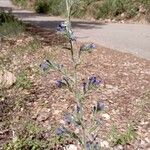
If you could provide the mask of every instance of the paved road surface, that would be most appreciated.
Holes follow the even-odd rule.
[[[150,25],[130,24],[113,24],[111,23],[107,24],[103,24],[98,22],[94,22],[78,20],[73,20],[73,27],[77,37],[78,37],[80,41],[87,42],[92,42],[102,46],[116,50],[133,54],[139,57],[145,58],[150,60]],[[56,17],[49,17],[45,15],[40,15],[33,13],[35,12],[30,11],[15,9],[14,7],[9,0],[0,0],[0,7],[11,7],[14,9],[13,12],[16,16],[25,21],[28,22],[38,25],[44,28],[56,28],[57,24],[59,24],[61,20],[62,22],[64,18]]]

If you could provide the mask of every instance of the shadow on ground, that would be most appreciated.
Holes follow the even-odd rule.
[[[26,23],[31,23],[32,25],[36,25],[40,27],[50,29],[48,28],[53,29],[54,29],[59,25],[57,24],[61,24],[59,23],[65,20],[64,19],[59,17],[54,17],[41,14],[37,14],[33,12],[29,11],[19,10],[15,11],[12,13],[18,18],[22,20]],[[75,20],[73,18],[72,23],[73,28],[88,29],[97,28],[101,28],[103,24],[104,25],[105,25],[104,23],[87,21]]]

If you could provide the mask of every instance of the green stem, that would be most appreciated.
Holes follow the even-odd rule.
[[[70,41],[71,52],[72,62],[73,60],[74,76],[74,92],[75,100],[79,107],[80,107],[80,111],[81,112],[77,113],[77,119],[78,117],[80,124],[81,122],[82,130],[82,145],[85,150],[86,148],[86,136],[85,125],[83,119],[83,109],[80,90],[78,87],[78,83],[77,70],[77,63],[75,59],[74,58],[74,54],[73,43],[74,42]],[[69,6],[70,4],[69,5],[69,0],[66,0],[66,6],[68,19],[69,29],[71,29],[71,6]]]

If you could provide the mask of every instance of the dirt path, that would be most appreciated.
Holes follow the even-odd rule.
[[[92,42],[102,46],[116,50],[122,51],[123,52],[130,53],[139,57],[141,57],[150,60],[150,25],[130,24],[114,24],[108,23],[110,24],[105,24],[98,22],[93,22],[78,20],[73,20],[73,27],[77,37],[78,37],[79,41],[86,42]],[[13,13],[19,18],[24,21],[37,25],[44,28],[53,28],[55,29],[58,24],[65,19],[58,17],[51,17],[44,15],[39,15],[31,11],[21,10],[16,10],[9,0],[0,0],[0,7],[10,7],[14,8]]]

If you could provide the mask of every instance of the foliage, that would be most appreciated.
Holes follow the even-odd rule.
[[[54,15],[60,15],[63,11],[62,10],[61,3],[63,3],[59,1],[61,0],[54,0],[56,1],[48,0],[37,0],[35,3],[35,8],[36,12],[41,13],[48,13]]]
[[[129,144],[132,140],[136,138],[136,135],[134,127],[131,125],[129,125],[126,130],[127,131],[122,132],[124,133],[119,133],[115,127],[113,128],[110,134],[110,138],[112,141],[114,146],[115,145],[124,145]]]
[[[22,7],[27,7],[27,0],[12,0],[14,3]]]
[[[99,147],[99,142],[97,138],[98,132],[100,127],[100,123],[99,121],[100,115],[104,108],[104,104],[100,101],[99,101],[91,108],[91,112],[93,117],[87,121],[85,118],[85,113],[84,115],[85,109],[84,105],[85,103],[85,98],[86,94],[94,88],[99,88],[100,83],[101,85],[101,80],[97,79],[97,77],[93,75],[87,79],[82,83],[82,87],[81,89],[80,82],[77,71],[78,67],[81,63],[82,53],[87,52],[91,53],[95,46],[93,43],[83,44],[80,48],[79,50],[76,50],[74,46],[75,40],[76,42],[76,37],[75,37],[71,27],[71,13],[73,5],[76,4],[77,1],[70,0],[66,0],[66,7],[67,13],[66,13],[68,16],[66,21],[61,23],[62,24],[58,25],[57,30],[58,34],[64,35],[68,40],[70,47],[70,54],[72,66],[70,66],[72,69],[73,75],[67,71],[63,65],[62,64],[58,64],[52,60],[48,60],[42,61],[44,62],[40,64],[40,68],[44,71],[45,71],[49,68],[52,70],[58,71],[62,76],[62,78],[56,81],[56,86],[59,88],[68,88],[68,89],[74,96],[75,105],[75,109],[70,113],[66,112],[64,115],[64,120],[65,124],[61,124],[59,128],[56,129],[56,135],[57,135],[61,138],[62,138],[67,135],[73,140],[80,144],[81,148],[87,150],[97,150],[101,147]],[[76,128],[80,131],[80,135],[75,132]],[[74,129],[71,129],[70,126],[74,126]],[[89,125],[87,128],[87,124]]]
[[[123,13],[125,13],[126,14],[128,18],[135,16],[138,10],[138,6],[136,6],[134,2],[130,0],[107,0],[103,2],[99,9],[97,13],[97,18],[101,18],[116,17],[122,14]]]
[[[133,17],[138,14],[139,8],[141,6],[143,6],[147,11],[146,15],[148,20],[149,16],[150,2],[149,0],[106,0],[77,0],[78,2],[78,4],[74,4],[71,9],[72,9],[72,14],[70,14],[74,17],[80,18],[85,17],[92,17],[97,19],[102,18],[114,18],[119,17],[120,14],[124,13],[126,18],[128,19]],[[64,0],[60,1],[61,0],[34,0],[30,3],[33,3],[33,6],[35,6],[35,10],[39,13],[47,13],[51,15],[65,15],[65,9],[64,11],[65,5]],[[24,8],[27,4],[26,5],[26,0],[12,0],[14,1],[20,5],[25,5],[23,6]]]
[[[24,31],[24,26],[21,22],[14,18],[11,14],[6,14],[8,13],[1,12],[0,15],[0,37],[8,37],[20,34],[21,33]]]
[[[16,86],[19,88],[28,89],[31,87],[31,83],[27,76],[28,75],[24,72],[20,72],[17,76]]]

